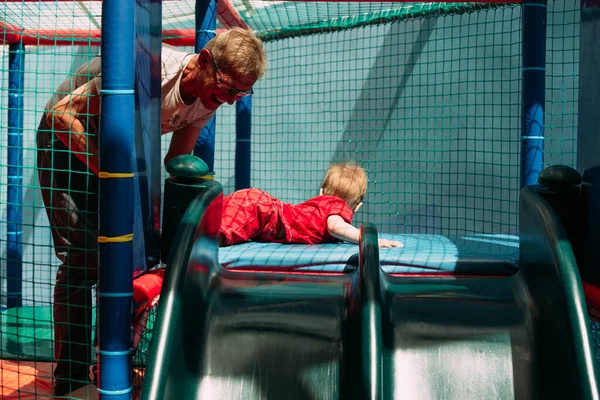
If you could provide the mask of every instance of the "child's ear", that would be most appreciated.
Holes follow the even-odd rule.
[[[323,188],[321,188],[319,194],[321,197],[323,194]]]
[[[357,212],[363,204],[363,202],[361,202],[357,204],[354,209],[354,212]]]

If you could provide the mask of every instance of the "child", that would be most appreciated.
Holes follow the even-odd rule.
[[[342,164],[333,164],[329,169],[322,184],[319,196],[297,205],[287,204],[258,189],[245,189],[234,192],[224,198],[219,244],[224,247],[249,241],[305,244],[332,243],[339,240],[355,243],[359,243],[360,231],[351,224],[354,213],[360,208],[367,188],[367,177],[363,169],[353,164],[346,163]],[[402,243],[379,238],[379,248],[403,247]]]

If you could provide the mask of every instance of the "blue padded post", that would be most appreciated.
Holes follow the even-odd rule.
[[[544,122],[545,92],[545,68],[547,0],[524,0],[522,6],[522,101],[521,166],[521,187],[537,184],[538,176],[543,169]]]
[[[196,0],[196,7],[195,15],[196,25],[196,38],[195,49],[196,53],[201,51],[209,40],[216,36],[216,22],[217,0]],[[209,168],[209,175],[214,175],[215,132],[216,120],[216,114],[200,132],[193,154],[203,160]]]
[[[8,101],[8,115],[7,121],[8,125],[7,140],[7,221],[6,241],[7,275],[7,308],[20,307],[22,303],[22,188],[23,178],[22,174],[23,160],[23,116],[24,112],[23,103],[24,73],[24,45],[20,42],[9,46]]]
[[[133,255],[134,175],[132,159],[134,152],[134,119],[135,115],[134,82],[135,59],[134,52],[134,0],[104,0],[102,6],[102,88],[100,92],[102,108],[100,119],[100,182],[99,195],[100,199],[99,250],[99,374],[98,391],[100,399],[132,399],[131,330]]]
[[[236,101],[236,142],[235,165],[235,190],[250,188],[251,148],[251,114],[252,100],[251,96],[246,96]]]

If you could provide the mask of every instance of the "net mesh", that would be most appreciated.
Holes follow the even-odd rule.
[[[553,2],[548,3],[547,30],[546,71],[545,143],[544,152],[544,165],[563,164],[575,167],[577,160],[577,116],[579,79],[580,11],[579,2]]]
[[[98,48],[89,46],[59,47],[26,46],[24,61],[24,86],[22,90],[24,101],[22,112],[22,148],[8,147],[5,134],[0,141],[0,155],[2,207],[0,227],[0,236],[2,267],[2,305],[6,308],[10,282],[7,278],[11,256],[4,251],[12,237],[6,224],[10,217],[7,213],[13,204],[9,195],[10,190],[7,184],[8,155],[10,151],[22,151],[22,194],[19,205],[22,215],[21,225],[16,229],[21,231],[20,244],[22,251],[21,307],[5,309],[2,313],[0,325],[0,358],[17,363],[6,370],[0,391],[3,398],[25,398],[47,394],[53,383],[52,365],[54,340],[52,306],[57,269],[61,262],[58,258],[53,245],[51,229],[42,197],[40,181],[36,164],[36,132],[46,104],[62,81],[66,79],[79,66],[98,54]],[[9,80],[8,60],[10,47],[3,45],[1,74],[3,92],[0,116],[0,125],[4,131],[8,130],[8,105],[6,92]],[[77,311],[84,320],[92,319],[93,305],[91,289],[82,283],[80,287],[62,287],[71,293],[75,291],[89,292],[89,298],[83,301],[82,308]],[[66,214],[65,205],[52,201],[49,209]],[[21,378],[21,371],[30,369],[39,373],[31,375],[32,381],[24,386],[26,372]],[[77,170],[70,171],[62,166],[58,172],[71,177],[78,175]],[[76,346],[80,342],[85,349],[85,338],[74,338],[68,341]],[[87,347],[87,356],[82,359],[91,359],[93,355],[91,347]],[[79,188],[79,194],[83,196],[88,189],[84,186]],[[14,374],[14,367],[19,377],[16,381],[10,379]],[[87,272],[82,272],[84,280],[91,279]],[[84,381],[81,373],[73,379]],[[53,159],[55,155],[51,150],[48,158]],[[70,232],[65,238],[72,239]],[[81,327],[84,323],[73,322]],[[87,364],[81,367],[87,370]],[[48,172],[52,169],[50,162]]]
[[[479,233],[516,234],[518,214],[521,82],[521,6],[466,3],[434,3],[286,2],[235,0],[229,4],[265,42],[269,59],[268,75],[257,83],[253,100],[251,185],[266,190],[286,202],[300,202],[316,195],[329,162],[350,159],[366,168],[370,180],[365,204],[355,218],[356,225],[369,220],[382,232],[461,234]],[[6,43],[17,33],[36,40],[25,47],[22,146],[22,196],[18,204],[22,213],[22,307],[2,310],[0,325],[0,358],[41,372],[41,378],[25,388],[8,382],[10,367],[0,364],[0,397],[47,394],[52,382],[52,367],[44,369],[53,359],[53,292],[58,265],[36,169],[36,131],[45,106],[57,88],[76,68],[99,54],[100,1],[59,1],[55,2],[4,2],[0,4],[0,36]],[[547,39],[545,164],[576,164],[579,54],[579,2],[559,0],[549,2]],[[216,176],[228,194],[234,190],[235,134],[235,107],[221,107],[217,113]],[[8,201],[8,136],[0,134],[0,251],[1,305],[7,306],[7,286]],[[190,39],[194,29],[194,1],[163,2],[162,26],[166,39]],[[9,46],[2,46],[0,127],[8,132]],[[135,365],[144,366],[152,328],[151,322],[135,354]],[[172,135],[162,137],[163,156]],[[44,45],[34,45],[39,38],[45,40]]]
[[[508,233],[516,225],[520,99],[520,8],[507,8],[413,18],[325,34],[288,38],[267,43],[270,64],[269,75],[253,100],[253,143],[252,186],[260,187],[289,202],[300,202],[315,195],[329,161],[354,160],[366,169],[370,182],[364,206],[356,217],[356,223],[374,222],[382,232],[437,233]]]

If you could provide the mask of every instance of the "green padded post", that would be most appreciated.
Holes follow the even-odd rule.
[[[578,171],[569,166],[563,165],[553,165],[544,169],[540,174],[538,178],[538,183],[542,186],[534,186],[533,190],[544,198],[551,206],[564,226],[569,238],[577,260],[577,265],[583,265],[583,261],[581,252],[582,248],[583,230],[583,206],[581,196],[581,189],[579,185],[582,183],[582,178]]]
[[[564,165],[554,165],[548,167],[541,172],[538,178],[538,183],[546,187],[551,190],[556,191],[568,190],[580,184],[582,180],[582,178],[578,171],[571,167]]]
[[[175,157],[166,165],[166,170],[171,176],[165,180],[164,197],[164,206],[162,222],[161,253],[161,260],[166,263],[168,259],[171,246],[178,229],[181,219],[191,201],[199,194],[215,183],[202,177],[208,174],[208,167],[204,161],[197,157],[188,154]]]
[[[362,359],[362,394],[361,399],[368,400],[379,400],[383,398],[383,379],[382,366],[381,299],[379,253],[377,231],[375,225],[368,223],[361,225],[360,255],[361,301]]]
[[[600,242],[600,165],[591,167],[584,171],[582,178],[581,192],[582,206],[582,236],[581,251],[583,259],[580,268],[582,275],[587,282],[600,285],[600,248],[597,247]]]
[[[529,360],[532,372],[531,390],[535,390],[533,398],[557,398],[598,399],[598,386],[591,343],[591,333],[586,302],[573,246],[557,209],[546,200],[547,191],[539,186],[532,185],[522,190],[520,196],[520,275],[527,291],[519,297],[524,300],[523,304],[534,312],[527,318],[529,335],[536,338]]]

